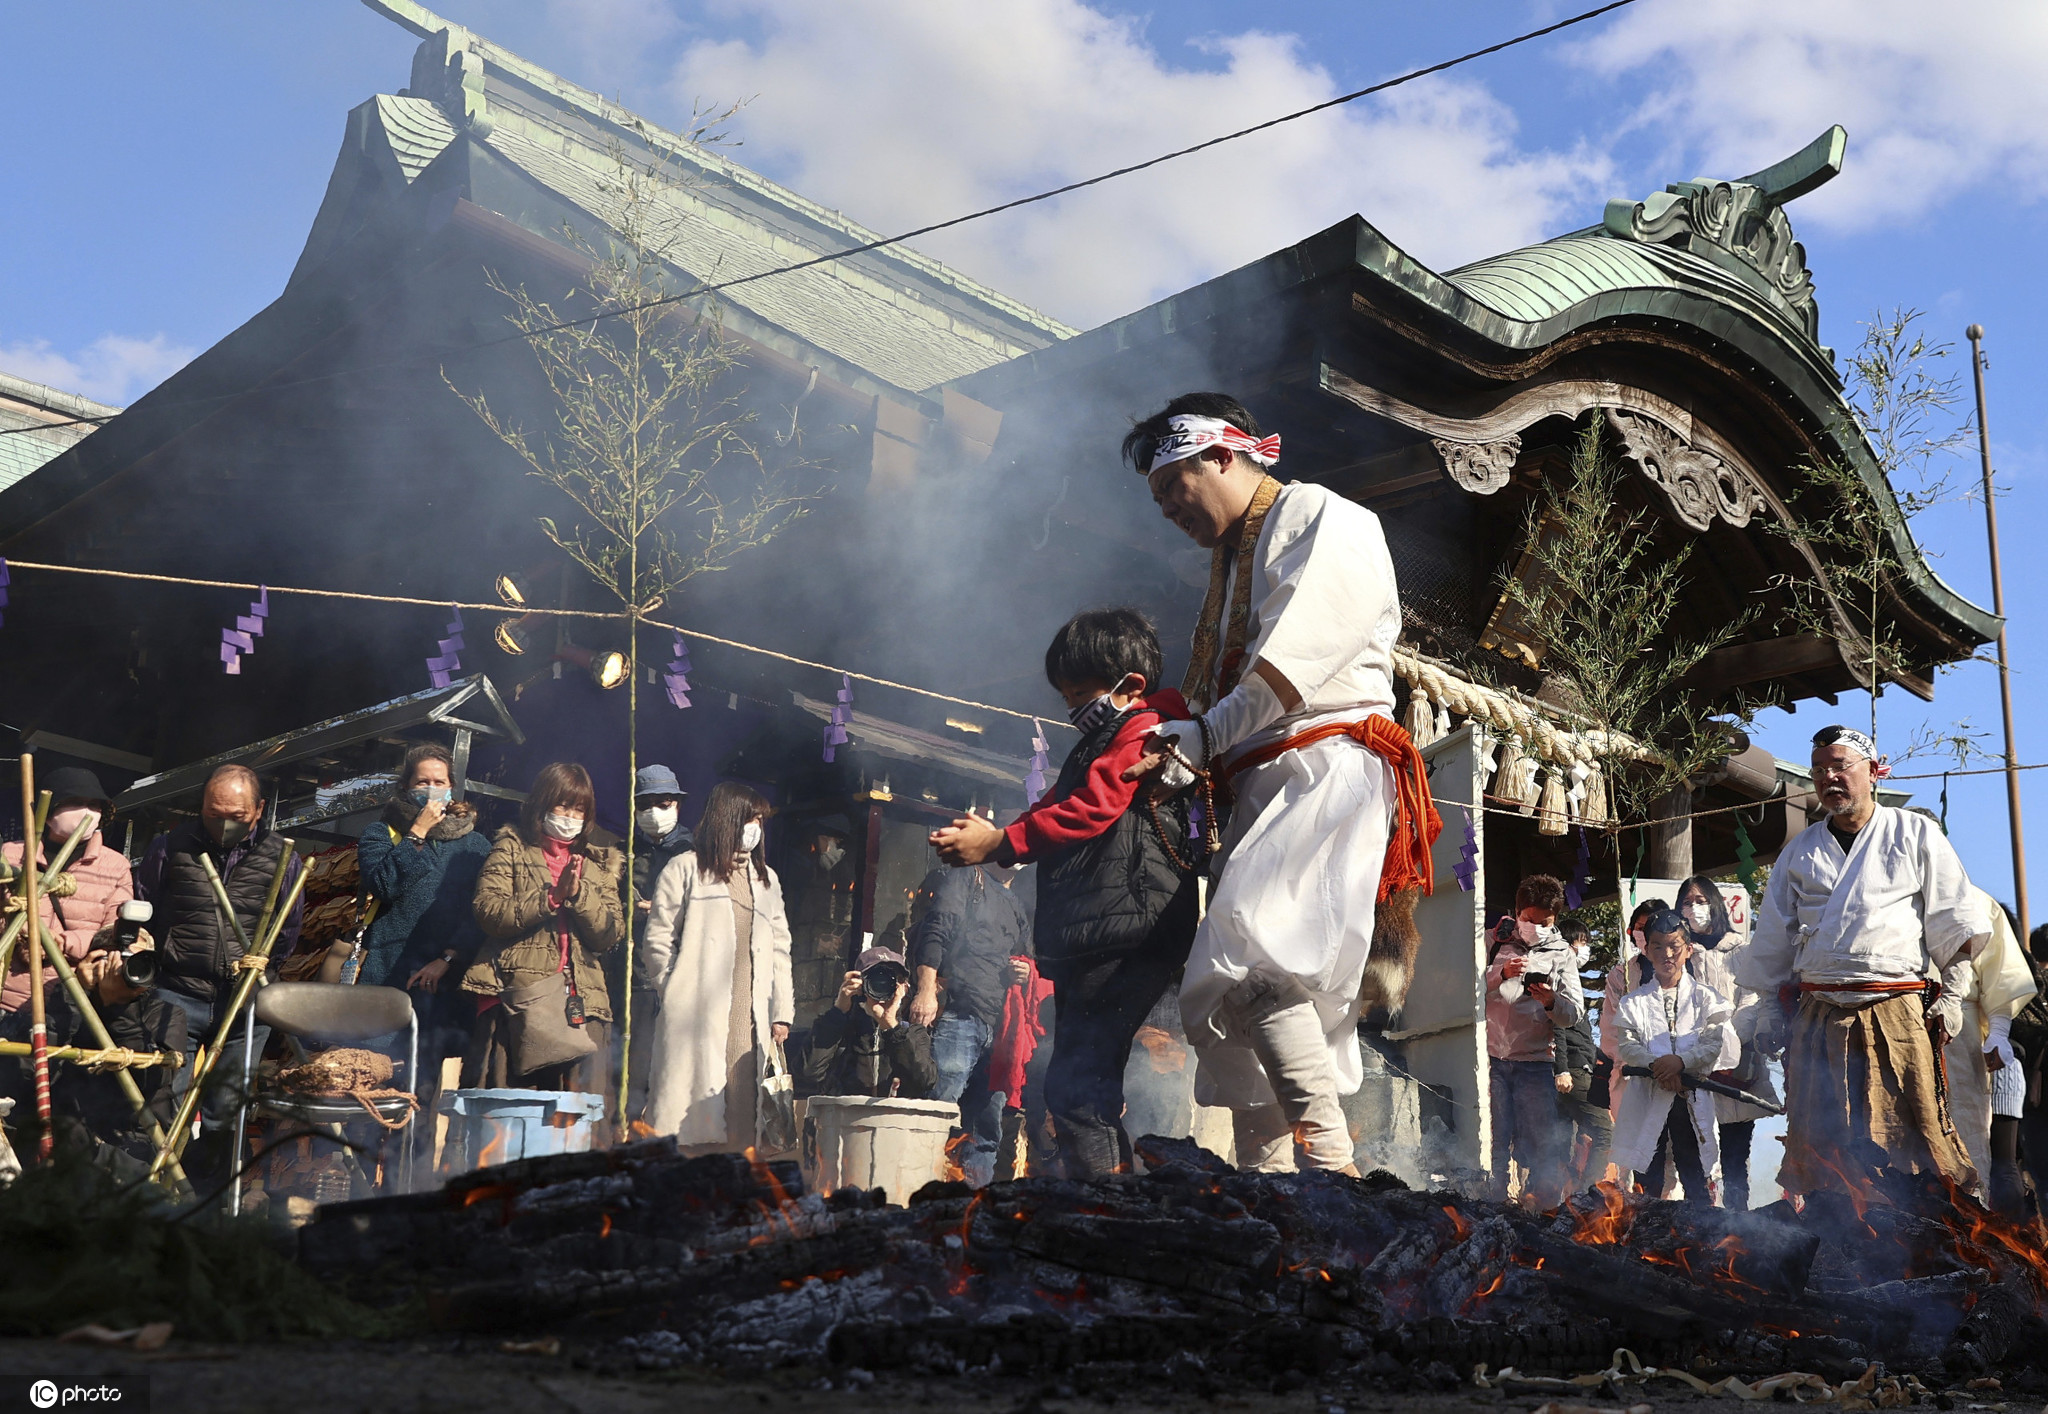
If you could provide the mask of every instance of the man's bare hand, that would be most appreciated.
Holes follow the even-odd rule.
[[[932,831],[927,840],[935,848],[941,861],[952,867],[966,867],[980,864],[994,856],[1004,839],[1004,833],[989,821],[971,815],[957,818],[948,826]]]
[[[937,1019],[940,1009],[936,989],[920,989],[910,1004],[910,1019],[917,1025],[929,1029]]]
[[[1557,1072],[1554,1081],[1556,1092],[1561,1095],[1568,1095],[1572,1093],[1573,1087],[1573,1078],[1569,1072]]]
[[[1525,980],[1525,987],[1530,996],[1548,1009],[1555,1001],[1555,991],[1551,982],[1541,978],[1530,978]]]
[[[1167,758],[1162,752],[1152,752],[1141,756],[1135,763],[1124,771],[1121,778],[1126,782],[1136,782],[1155,776],[1164,768]]]
[[[1650,1065],[1652,1077],[1663,1090],[1675,1092],[1682,1089],[1683,1061],[1676,1055],[1657,1056]]]
[[[1014,956],[1009,959],[1008,973],[1009,985],[1020,987],[1026,985],[1030,979],[1031,964],[1026,958]]]

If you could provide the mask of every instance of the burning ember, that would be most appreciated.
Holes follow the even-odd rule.
[[[1409,1189],[1389,1175],[1240,1174],[1185,1140],[1140,1140],[1144,1173],[1081,1183],[1046,1176],[994,1183],[978,1192],[955,1180],[930,1184],[899,1208],[858,1189],[809,1194],[793,1164],[737,1154],[683,1160],[666,1138],[500,1166],[452,1180],[442,1192],[329,1207],[301,1232],[302,1260],[318,1274],[395,1303],[422,1297],[439,1328],[598,1342],[641,1363],[808,1364],[876,1370],[1061,1369],[1092,1365],[1265,1379],[1336,1369],[1398,1385],[1463,1382],[1476,1368],[1514,1395],[1670,1378],[1753,1397],[1827,1398],[1845,1408],[1884,1408],[1979,1378],[2048,1347],[2048,1275],[2032,1238],[1935,1184],[1905,1179],[1878,1193],[1740,1213],[1634,1196],[1606,1183],[1549,1213]]]

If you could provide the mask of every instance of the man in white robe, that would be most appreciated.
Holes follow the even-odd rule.
[[[1687,965],[1693,950],[1677,914],[1666,911],[1648,921],[1644,951],[1654,971],[1649,981],[1622,997],[1613,1017],[1620,1088],[1611,1159],[1624,1170],[1647,1171],[1653,1167],[1662,1141],[1684,1184],[1688,1201],[1718,1204],[1720,1183],[1716,1097],[1709,1091],[1683,1088],[1683,1076],[1703,1078],[1734,1063],[1740,1052],[1729,999],[1697,976]],[[1649,1076],[1625,1075],[1623,1068],[1648,1068]]]
[[[1393,891],[1426,886],[1436,822],[1420,757],[1393,718],[1392,651],[1401,623],[1394,571],[1379,522],[1371,512],[1318,485],[1282,485],[1264,472],[1278,457],[1278,437],[1260,438],[1247,410],[1222,394],[1191,394],[1136,427],[1124,447],[1166,517],[1213,554],[1211,583],[1183,690],[1199,719],[1163,726],[1130,777],[1159,772],[1168,788],[1190,784],[1199,768],[1236,793],[1215,866],[1220,873],[1189,958],[1180,1000],[1187,1034],[1198,1055],[1196,1099],[1233,1110],[1239,1166],[1272,1170],[1294,1168],[1297,1139],[1309,1165],[1354,1172],[1352,1143],[1338,1099],[1363,1083],[1355,1026],[1377,902]]]
[[[1779,1184],[1795,1194],[1858,1189],[1882,1166],[1906,1173],[1936,1172],[1967,1188],[1974,1180],[1970,1160],[1950,1118],[1937,1050],[1961,1029],[1960,1002],[1973,961],[1989,934],[1990,921],[1954,850],[1934,820],[1876,803],[1875,782],[1887,770],[1866,734],[1834,725],[1814,737],[1813,782],[1825,817],[1796,836],[1779,854],[1747,949],[1736,959],[1735,980],[1767,999],[1757,1038],[1764,1049],[1783,1029],[1784,1009],[1767,1005],[1796,981],[1799,1003],[1786,1035],[1787,1131]],[[1931,1008],[1923,1002],[1929,965],[1942,977],[1942,998]]]
[[[2012,1021],[2036,994],[2036,982],[2015,928],[2002,907],[1979,888],[1978,900],[1991,922],[1990,939],[1974,957],[1961,994],[1960,1032],[1950,1038],[1944,1052],[1950,1113],[1972,1164],[1984,1186],[1980,1193],[1989,1205],[2017,1215],[2025,1202],[2015,1155],[1995,1152],[1994,1134],[2015,1133],[2024,1101],[2025,1078],[2009,1036]]]

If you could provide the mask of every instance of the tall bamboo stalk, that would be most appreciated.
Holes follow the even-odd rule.
[[[1994,613],[2001,619],[1997,637],[1999,679],[2005,741],[2005,768],[2016,909],[2022,938],[2028,937],[2030,925],[2021,802],[2007,636],[1991,451],[1988,434],[1986,391],[1982,350],[1983,326],[1972,323],[1965,332],[1971,344]]]
[[[14,947],[24,927],[27,915],[24,911],[15,915],[0,932],[0,978],[9,972]],[[47,866],[40,871],[41,886],[45,888],[68,864],[72,854],[84,839],[86,832],[80,831],[67,840]]]

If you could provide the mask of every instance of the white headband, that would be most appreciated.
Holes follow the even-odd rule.
[[[1148,475],[1155,469],[1195,455],[1209,446],[1219,446],[1243,453],[1261,466],[1272,466],[1279,458],[1280,439],[1277,433],[1258,440],[1224,420],[1181,413],[1169,419],[1169,431],[1157,440],[1147,464],[1140,473]]]
[[[1842,746],[1864,757],[1873,763],[1873,775],[1880,778],[1889,774],[1891,768],[1889,763],[1880,753],[1872,737],[1860,730],[1839,726],[1824,731],[1832,731],[1834,738],[1833,742],[1816,744]]]

